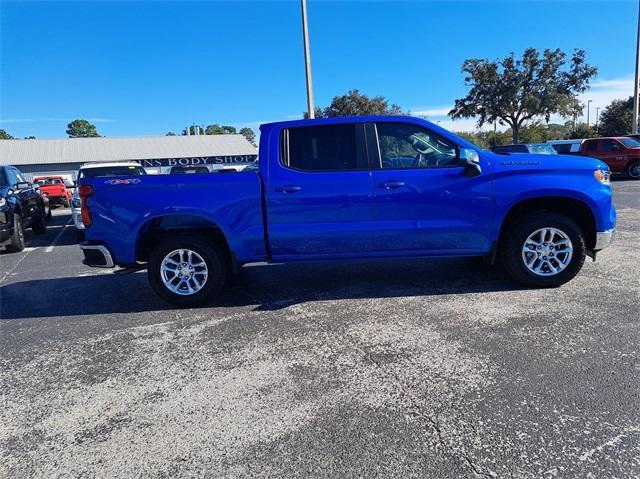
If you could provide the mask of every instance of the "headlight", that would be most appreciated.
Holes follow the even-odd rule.
[[[600,169],[596,169],[594,172],[594,176],[601,184],[606,185],[610,185],[610,180],[611,174],[610,170]]]
[[[0,207],[6,206],[7,202],[6,198],[0,198]]]

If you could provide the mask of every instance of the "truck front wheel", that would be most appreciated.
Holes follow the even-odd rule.
[[[200,235],[188,234],[180,234],[163,238],[152,251],[149,259],[148,270],[149,282],[156,293],[167,302],[180,307],[188,307],[198,305],[219,294],[226,281],[227,275],[227,263],[224,252],[217,244]]]
[[[550,211],[540,211],[525,215],[511,223],[503,235],[499,253],[502,265],[509,275],[519,283],[536,287],[557,287],[569,281],[578,274],[584,263],[586,252],[584,233],[574,221],[564,215]]]

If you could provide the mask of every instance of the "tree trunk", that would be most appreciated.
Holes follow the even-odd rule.
[[[519,135],[520,125],[517,124],[517,123],[514,123],[513,127],[512,125],[512,140],[513,144],[518,144],[519,142]]]

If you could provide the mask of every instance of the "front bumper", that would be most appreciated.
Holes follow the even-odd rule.
[[[596,243],[594,249],[595,251],[599,251],[609,247],[614,240],[616,232],[615,228],[609,230],[601,232],[596,232]]]

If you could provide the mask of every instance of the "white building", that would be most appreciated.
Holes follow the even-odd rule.
[[[174,136],[125,138],[81,138],[46,140],[0,140],[0,163],[14,165],[24,173],[27,178],[44,174],[54,174],[74,179],[78,169],[82,164],[90,162],[134,161],[139,163],[151,174],[166,173],[171,166],[184,165],[207,165],[210,170],[249,165],[257,160],[257,149],[246,140],[241,134],[228,135]]]

